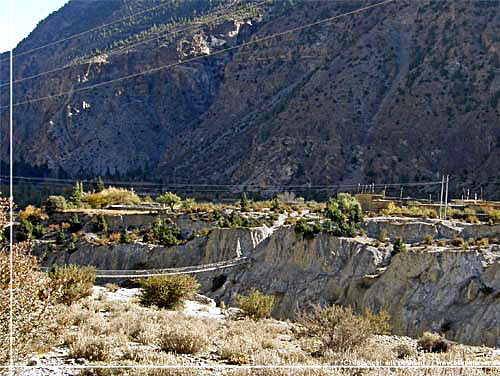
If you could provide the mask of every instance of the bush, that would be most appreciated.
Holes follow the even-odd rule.
[[[254,289],[247,295],[240,295],[236,297],[236,301],[239,307],[243,311],[243,315],[255,319],[266,318],[271,316],[273,304],[274,304],[274,296],[268,296],[261,293],[260,291]]]
[[[314,239],[314,238],[316,234],[321,232],[322,228],[320,223],[321,222],[317,221],[313,223],[308,223],[305,219],[301,218],[296,222],[295,231],[296,233],[301,234],[302,234],[303,239],[310,239],[308,240]]]
[[[69,231],[73,233],[76,232],[80,231],[82,229],[83,225],[80,220],[77,213],[74,213],[72,217],[70,222]]]
[[[36,224],[38,225],[34,225],[33,228],[32,234],[35,239],[40,239],[45,233],[45,228],[40,224]]]
[[[127,228],[126,228],[121,232],[120,237],[120,243],[123,244],[128,244],[132,243],[132,240]]]
[[[358,201],[350,195],[346,193],[339,193],[336,199],[330,198],[327,203],[325,212],[325,216],[332,222],[335,227],[333,230],[333,234],[337,236],[343,236],[352,237],[356,235],[359,229],[359,227],[363,219],[362,208]]]
[[[403,359],[409,357],[414,357],[416,354],[415,350],[407,344],[401,344],[397,346],[392,350],[397,354],[397,359]]]
[[[152,230],[153,236],[153,240],[158,244],[168,246],[172,246],[180,244],[182,240],[181,232],[179,228],[175,225],[169,226],[164,220],[158,219],[153,225]]]
[[[323,307],[316,305],[311,313],[303,313],[299,315],[298,322],[306,331],[300,334],[312,335],[318,338],[321,343],[320,352],[324,353],[328,349],[335,351],[345,351],[359,347],[367,342],[367,340],[377,333],[377,328],[370,319],[363,316],[355,315],[350,307],[345,308],[337,305]],[[381,319],[383,321],[388,319]]]
[[[61,229],[58,233],[56,237],[56,243],[58,244],[62,244],[66,239],[65,233],[63,229]]]
[[[426,352],[431,352],[435,353],[446,352],[451,348],[450,343],[443,338],[439,334],[428,332],[424,332],[421,338],[418,340],[417,345],[421,348]]]
[[[240,207],[241,211],[245,211],[243,212],[249,211],[250,207],[250,203],[248,199],[247,198],[246,193],[244,192],[240,201]]]
[[[196,279],[189,275],[184,274],[182,275],[175,275],[155,276],[138,280],[141,286],[140,303],[145,306],[150,306],[154,305],[159,308],[174,309],[182,305],[183,301],[192,297],[197,292],[199,285]]]
[[[76,339],[69,347],[69,351],[68,356],[72,358],[82,358],[94,361],[110,361],[112,357],[112,354],[116,344],[108,338],[98,337],[85,333],[79,333]]]
[[[135,192],[124,189],[115,188],[109,187],[98,193],[86,194],[81,197],[81,201],[90,205],[91,208],[104,208],[108,207],[112,205],[130,205],[139,204],[141,200],[140,199]]]
[[[159,334],[159,346],[164,351],[180,354],[196,354],[208,346],[208,342],[204,336],[198,333],[193,329],[187,330],[184,328],[166,328]]]
[[[465,244],[465,242],[463,238],[459,237],[456,237],[452,239],[451,238],[450,243],[454,246],[459,247],[463,247]]]
[[[233,211],[227,216],[220,218],[218,223],[219,227],[224,228],[252,227],[258,227],[262,225],[257,219],[239,215]]]
[[[48,215],[51,215],[58,211],[62,211],[67,208],[65,207],[67,206],[66,199],[62,196],[49,196],[44,202],[43,204],[45,211]]]
[[[433,241],[433,237],[430,235],[426,235],[423,240],[426,245],[432,245]]]
[[[401,252],[406,252],[407,250],[406,246],[400,237],[396,237],[393,242],[393,249],[391,252],[391,256],[393,256]]]
[[[105,287],[107,291],[111,292],[115,292],[119,290],[121,288],[116,284],[112,283],[108,283],[103,287]]]
[[[60,295],[57,301],[64,304],[69,305],[79,300],[92,294],[92,290],[95,280],[95,268],[90,266],[85,266],[69,265],[61,267],[57,266],[52,267],[48,274],[51,286],[55,291],[59,291]]]
[[[93,224],[93,231],[97,232],[101,232],[106,233],[108,230],[108,224],[104,216],[105,215],[100,214],[98,216],[97,214],[96,220]]]
[[[16,240],[21,242],[24,241],[28,241],[32,239],[33,227],[32,223],[29,221],[25,219],[21,220],[20,225],[16,232]]]
[[[64,326],[59,313],[59,308],[54,304],[57,297],[57,291],[52,291],[39,269],[36,258],[26,253],[28,248],[26,243],[18,243],[13,245],[13,279],[12,284],[15,292],[13,296],[13,331],[14,363],[21,361],[30,354],[38,350],[45,351],[55,343]],[[9,325],[10,307],[9,303],[10,297],[9,289],[10,283],[10,257],[8,249],[4,248],[0,253],[0,345],[0,365],[8,364],[9,358],[9,342],[10,332]]]
[[[20,219],[25,219],[29,221],[33,224],[38,224],[42,221],[47,219],[47,215],[43,214],[41,209],[34,207],[36,206],[29,205],[22,211],[21,211],[19,215]]]

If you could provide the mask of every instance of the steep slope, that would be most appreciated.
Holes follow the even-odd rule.
[[[92,60],[53,74],[16,84],[16,102],[69,90],[73,94],[16,107],[16,156],[34,165],[45,165],[55,171],[61,169],[74,176],[111,173],[167,181],[257,184],[349,183],[401,181],[412,182],[436,180],[441,172],[454,175],[452,190],[459,193],[462,186],[481,187],[491,196],[498,195],[500,152],[499,101],[500,95],[498,40],[500,4],[496,1],[399,1],[283,36],[89,90],[77,92],[80,88],[182,61],[360,8],[375,2],[361,1],[276,1],[260,5],[246,1],[221,0],[216,2],[175,1],[167,6],[33,54],[20,55],[16,60],[14,75],[21,78],[94,56]],[[72,1],[42,22],[32,34],[16,48],[16,53],[166,2],[122,1],[109,6],[99,1]],[[170,33],[147,44],[133,45],[142,40],[159,36],[158,31]],[[73,23],[62,23],[61,19],[79,19]],[[7,76],[5,64],[2,71],[2,82]]]

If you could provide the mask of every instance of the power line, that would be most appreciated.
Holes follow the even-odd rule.
[[[107,58],[127,51],[133,48],[165,37],[170,35],[192,30],[196,30],[201,28],[205,25],[214,22],[231,14],[242,10],[248,7],[250,4],[245,4],[244,6],[236,10],[230,12],[224,13],[219,16],[203,22],[201,22],[197,25],[163,33],[154,33],[159,35],[153,38],[148,39],[126,46],[114,49],[108,52],[105,52],[97,56],[86,58],[84,61],[71,63],[61,67],[56,68],[27,77],[21,78],[12,82],[14,84],[41,77],[67,69],[81,65],[94,63],[93,60],[99,56],[104,56]],[[273,0],[266,0],[254,5],[255,6],[260,6]],[[0,84],[0,88],[9,85],[9,82],[4,84]]]
[[[12,56],[15,57],[22,56],[45,48],[76,38],[94,31],[96,31],[115,24],[123,21],[151,11],[163,7],[170,2],[166,1],[160,5],[153,7],[120,19],[94,28],[90,29],[59,40],[25,51]],[[10,58],[6,58],[0,60],[0,61],[4,61]]]
[[[61,93],[38,98],[13,104],[14,107],[59,97],[66,95],[89,90],[104,86],[110,84],[120,82],[129,79],[185,64],[194,61],[217,55],[240,48],[276,38],[284,35],[303,30],[311,27],[330,22],[336,19],[361,12],[394,2],[395,0],[387,0],[382,2],[364,7],[348,12],[304,25],[284,31],[243,43],[204,55],[198,56],[178,62],[154,68],[144,71],[107,81]],[[2,106],[6,108],[9,106]]]
[[[407,183],[403,182],[397,183],[382,183],[348,184],[333,184],[311,185],[307,184],[293,185],[266,185],[253,183],[249,184],[242,183],[240,184],[231,184],[175,183],[132,182],[116,181],[103,181],[104,184],[108,184],[121,185],[133,187],[141,187],[146,189],[150,188],[175,187],[179,188],[194,189],[198,187],[213,188],[223,188],[227,189],[232,188],[243,188],[250,189],[254,188],[261,189],[287,189],[291,188],[306,189],[324,189],[347,188],[355,189],[366,186],[379,188],[388,187],[412,187],[438,185],[442,183],[440,181]],[[66,186],[74,184],[78,181],[82,181],[83,183],[92,184],[94,180],[82,179],[66,179],[20,176],[13,176],[14,179],[21,180],[25,180],[37,183],[46,183],[57,184]],[[0,181],[9,177],[5,175],[0,175]]]

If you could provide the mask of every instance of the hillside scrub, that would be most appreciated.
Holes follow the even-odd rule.
[[[59,295],[56,302],[69,305],[83,298],[91,295],[96,276],[95,271],[95,267],[83,267],[75,265],[69,265],[61,267],[56,265],[48,272],[49,284],[54,291],[58,291]]]

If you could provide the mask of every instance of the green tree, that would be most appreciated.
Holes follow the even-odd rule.
[[[77,213],[74,213],[70,222],[70,224],[69,231],[73,233],[76,232],[77,232],[82,229],[83,225],[80,220]]]
[[[126,228],[121,232],[120,237],[120,243],[123,244],[128,244],[132,243],[132,240],[129,233],[127,228]]]
[[[171,192],[167,192],[157,198],[156,201],[159,203],[164,204],[170,206],[171,210],[173,211],[175,206],[181,202],[181,198],[175,194]]]
[[[241,210],[245,212],[249,210],[250,208],[250,204],[249,200],[248,200],[245,192],[244,192],[240,201],[240,206]]]
[[[180,244],[182,238],[180,230],[175,225],[169,226],[164,220],[158,219],[153,225],[152,231],[153,233],[153,238],[156,243],[167,246],[171,246]]]
[[[32,239],[33,227],[32,223],[26,219],[22,219],[24,220],[21,220],[20,225],[16,233],[16,237],[17,241],[28,241]]]
[[[98,177],[94,179],[92,184],[93,186],[93,190],[97,193],[98,193],[104,190],[104,184],[102,179],[99,175]]]
[[[352,237],[356,235],[359,229],[359,227],[363,219],[363,215],[361,206],[357,200],[349,194],[345,193],[339,193],[336,199],[329,198],[325,212],[325,216],[335,225],[333,233],[338,236],[345,236]]]
[[[104,216],[105,215],[99,214],[96,218],[96,222],[93,223],[93,231],[97,232],[101,232],[106,233],[108,230],[108,224]]]
[[[70,201],[76,206],[78,207],[81,205],[81,201],[83,193],[83,186],[82,182],[78,181],[77,180],[74,187],[70,197]]]

